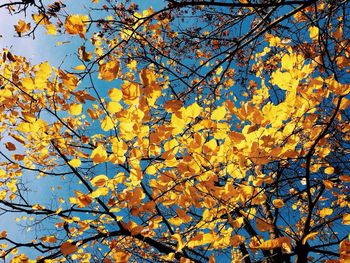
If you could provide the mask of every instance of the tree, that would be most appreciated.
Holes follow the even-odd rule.
[[[1,134],[6,150],[1,151],[0,209],[2,213],[16,213],[20,222],[35,229],[35,239],[26,241],[16,240],[4,231],[0,234],[2,258],[11,258],[12,262],[29,262],[29,258],[42,262],[137,262],[141,261],[158,262],[347,262],[350,258],[349,226],[350,222],[349,175],[349,58],[349,1],[180,1],[170,0],[141,12],[135,3],[122,3],[93,1],[87,14],[66,14],[64,4],[59,1],[46,6],[40,1],[9,2],[2,5],[14,12],[33,12],[31,21],[20,20],[15,27],[18,36],[33,36],[42,26],[50,34],[72,35],[72,41],[85,41],[77,50],[78,61],[74,70],[54,67],[47,62],[33,65],[25,58],[4,49],[0,69]],[[26,182],[28,178],[35,178],[36,185],[49,178],[54,186],[54,193],[37,198],[30,191],[33,185]]]

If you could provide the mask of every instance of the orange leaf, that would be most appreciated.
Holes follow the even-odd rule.
[[[66,31],[70,34],[81,34],[79,35],[85,34],[86,30],[85,24],[88,19],[88,17],[84,15],[71,15],[67,17],[65,21],[65,27]]]
[[[30,29],[30,23],[25,23],[25,21],[21,20],[19,20],[17,25],[14,26],[16,31],[17,32],[19,36],[23,33],[28,32]]]
[[[287,252],[290,252],[292,248],[290,238],[286,237],[281,237],[279,238],[273,239],[262,242],[258,247],[259,248],[265,250],[269,250],[274,249],[280,247],[284,248]]]
[[[60,252],[61,250],[62,254],[66,256],[74,253],[78,250],[78,247],[70,242],[67,241],[67,242],[62,243],[60,247]]]
[[[40,238],[43,242],[55,243],[57,240],[55,236],[47,236]]]
[[[5,143],[5,147],[10,151],[12,151],[16,150],[16,148],[14,144],[10,142],[6,142],[8,143]]]
[[[112,254],[111,255],[115,263],[127,263],[129,258],[130,258],[130,254],[120,250],[119,250],[112,252]]]
[[[284,201],[281,199],[277,199],[273,200],[273,205],[277,208],[282,208],[284,205]]]
[[[106,63],[99,66],[99,78],[108,81],[112,81],[117,78],[118,70],[119,72],[119,67],[120,65],[118,61],[110,61]]]

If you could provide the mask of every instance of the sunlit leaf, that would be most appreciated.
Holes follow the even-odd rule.
[[[82,35],[86,33],[86,24],[88,20],[88,17],[85,15],[70,15],[66,18],[65,23],[65,27],[66,31],[70,34],[80,34]]]
[[[322,218],[326,218],[324,217],[331,215],[333,213],[333,209],[329,208],[324,208],[320,210],[319,213]]]
[[[310,233],[303,238],[302,243],[302,244],[306,244],[306,243],[308,239],[312,239],[316,237],[318,234],[317,230],[316,232],[314,232]]]

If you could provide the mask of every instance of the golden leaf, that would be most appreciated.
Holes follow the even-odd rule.
[[[106,175],[100,174],[102,175],[99,175],[95,177],[90,181],[93,186],[97,186],[100,187],[105,186],[108,180],[108,177]]]
[[[133,104],[139,99],[141,92],[140,88],[138,84],[133,82],[126,81],[122,84],[122,88],[123,98],[124,102],[128,104]]]
[[[259,246],[258,244],[258,248],[265,250],[269,250],[281,247],[287,251],[288,253],[291,252],[292,249],[291,242],[290,238],[286,237],[281,237],[279,238],[273,239],[262,242]]]
[[[78,104],[74,103],[70,105],[68,110],[69,114],[73,115],[77,115],[81,114],[83,106],[82,108],[82,104]]]
[[[317,236],[319,232],[315,231],[317,232],[314,232],[310,233],[303,238],[302,243],[304,245],[306,244],[307,240],[311,238],[312,239]]]
[[[95,164],[100,163],[107,161],[108,158],[106,150],[101,144],[100,146],[96,147],[92,152],[90,157]]]
[[[328,189],[329,190],[333,188],[333,183],[329,180],[323,180],[323,183],[327,190]]]
[[[334,168],[332,167],[329,167],[325,168],[324,172],[329,175],[335,174],[334,173]]]
[[[310,34],[310,38],[313,40],[317,40],[318,38],[319,32],[319,28],[315,26],[311,26],[309,29]]]
[[[284,201],[281,199],[274,199],[273,201],[273,205],[277,208],[282,208],[284,205]]]
[[[67,163],[71,166],[74,167],[74,168],[82,166],[81,165],[81,160],[76,158],[71,160]]]
[[[327,216],[331,215],[333,213],[333,209],[329,208],[324,208],[319,211],[320,217],[325,218]]]
[[[120,65],[118,61],[114,60],[113,60],[99,66],[99,78],[108,81],[112,81],[116,79],[119,71],[119,67]]]
[[[121,90],[116,88],[111,88],[108,92],[108,94],[110,98],[113,102],[119,102],[122,98],[123,94]]]
[[[224,119],[225,116],[227,111],[226,110],[225,106],[221,106],[219,107],[213,111],[212,116],[211,114],[211,119],[215,121],[219,121]]]
[[[84,194],[78,191],[75,191],[75,192],[77,196],[76,200],[75,200],[78,205],[78,207],[82,208],[90,205],[93,200],[90,196]]]
[[[48,24],[44,26],[47,31],[46,30],[47,34],[53,35],[56,35],[57,34],[57,30],[55,25],[51,23]]]
[[[128,253],[121,250],[113,250],[111,254],[111,256],[113,259],[115,263],[127,263],[129,258],[130,258],[131,255]]]
[[[17,25],[14,26],[16,31],[20,37],[21,35],[21,34],[29,31],[30,29],[30,23],[25,23],[25,21],[21,20],[19,20]]]
[[[114,128],[115,125],[112,120],[110,116],[107,115],[103,120],[102,119],[101,126],[102,130],[107,131],[108,131]]]
[[[73,68],[73,69],[78,71],[82,71],[86,69],[86,66],[82,64],[80,65],[79,65]]]
[[[86,33],[86,27],[85,27],[87,20],[88,22],[88,17],[84,15],[70,15],[66,18],[65,23],[65,28],[68,34],[78,34],[82,35]]]
[[[180,234],[173,234],[172,237],[177,241],[177,245],[176,252],[177,252],[181,251],[184,247],[185,245]]]
[[[47,236],[40,238],[43,242],[55,243],[57,240],[55,236]]]
[[[343,216],[343,220],[342,223],[345,225],[350,225],[350,214],[346,213],[348,214],[344,214]]]

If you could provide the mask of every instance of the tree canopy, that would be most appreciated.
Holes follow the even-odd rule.
[[[17,37],[44,43],[50,37],[76,54],[63,64],[52,61],[36,63],[8,48],[2,50],[0,65],[0,218],[12,218],[0,230],[0,257],[11,262],[182,262],[266,262],[270,263],[285,262],[350,262],[350,166],[350,81],[350,6],[348,0],[214,0],[210,1],[168,0],[153,3],[153,7],[137,1],[91,0],[72,14],[71,1],[22,0],[1,2],[0,7],[18,20],[12,31]],[[30,233],[28,237],[10,234],[6,227],[14,224]]]

